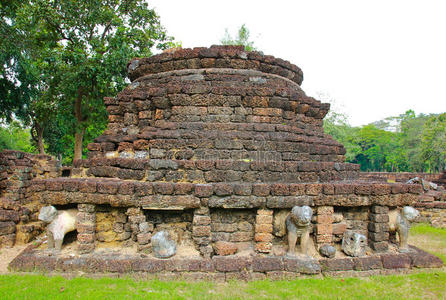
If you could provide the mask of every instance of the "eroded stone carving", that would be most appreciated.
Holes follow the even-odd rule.
[[[47,231],[48,243],[48,249],[52,249],[61,250],[62,245],[65,234],[72,231],[76,229],[76,221],[77,209],[72,209],[59,211],[53,206],[46,206],[41,208],[38,219],[48,224],[46,231]]]
[[[438,190],[438,185],[432,182],[425,180],[422,178],[418,177],[414,177],[406,182],[408,184],[413,184],[420,183],[422,186],[424,191],[427,191],[431,189],[434,190]]]
[[[159,231],[153,236],[151,240],[153,253],[155,257],[160,258],[167,258],[171,257],[176,254],[176,245],[175,241],[171,240],[169,237],[169,233],[166,231]]]
[[[346,231],[343,236],[342,243],[342,249],[345,254],[355,257],[362,256],[365,254],[365,249],[367,244],[367,240],[366,236],[363,235],[356,232],[350,231]]]
[[[294,206],[286,219],[286,226],[288,234],[288,255],[295,255],[295,246],[298,238],[300,235],[300,242],[301,250],[302,254],[308,255],[309,239],[309,235],[311,228],[311,222],[313,211],[309,206]]]
[[[411,222],[415,220],[419,215],[419,211],[414,208],[410,206],[404,206],[401,212],[395,211],[389,213],[389,231],[391,232],[398,233],[399,239],[399,252],[408,252],[409,250],[408,242],[408,238]]]
[[[319,251],[322,256],[330,258],[334,258],[336,253],[336,248],[330,245],[326,244],[325,244],[320,247]]]

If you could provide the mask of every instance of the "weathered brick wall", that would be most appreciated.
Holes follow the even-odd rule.
[[[95,232],[96,238],[99,243],[114,243],[114,245],[121,245],[127,240],[131,237],[131,232],[130,223],[128,222],[126,214],[125,215],[126,209],[122,208],[111,207],[107,205],[98,205],[96,208],[96,225]]]
[[[261,72],[274,74],[292,81],[300,85],[303,80],[303,73],[299,67],[281,59],[254,51],[245,52],[243,46],[213,46],[209,48],[201,47],[190,49],[180,49],[172,53],[165,53],[147,58],[135,58],[128,64],[129,76],[132,81],[145,75],[184,69],[217,68],[242,69],[256,70]]]
[[[333,242],[341,242],[343,235],[346,230],[354,230],[358,232],[367,236],[368,217],[369,213],[369,207],[360,206],[358,207],[344,207],[337,206],[334,207],[333,224]]]
[[[418,221],[421,222],[430,224],[435,227],[446,228],[446,193],[443,193],[443,197],[442,197],[441,201],[421,202],[416,203],[415,206],[420,212],[420,217]]]
[[[146,219],[149,224],[154,226],[152,232],[155,233],[162,230],[168,231],[171,238],[176,241],[178,245],[190,245],[192,242],[192,223],[194,214],[192,209],[181,211],[145,211]]]
[[[43,225],[37,221],[38,211],[42,205],[40,202],[30,201],[28,197],[30,184],[32,179],[52,178],[58,176],[57,161],[51,157],[46,155],[35,155],[18,151],[6,150],[0,153],[0,247],[5,246],[13,246],[15,242],[26,243],[42,231]]]
[[[440,178],[434,181],[436,183],[444,187],[445,189],[446,187],[446,170],[445,170]]]
[[[231,46],[177,50],[174,54],[164,55],[132,61],[129,70],[133,83],[115,98],[106,98],[105,102],[109,115],[108,129],[88,147],[90,160],[77,162],[72,175],[79,177],[109,177],[138,180],[181,182],[255,181],[268,182],[321,182],[357,178],[358,166],[344,163],[345,148],[323,132],[322,121],[330,106],[307,96],[299,86],[302,76],[300,69],[290,63],[254,52],[245,52],[243,48]],[[119,161],[119,158],[140,160],[140,162]]]
[[[446,228],[446,189],[440,185],[436,191],[431,189],[423,192],[418,199],[417,203],[414,206],[420,211],[421,215],[418,221],[430,224],[435,227]]]
[[[129,73],[132,83],[114,98],[106,98],[105,102],[109,115],[108,128],[88,146],[88,159],[75,161],[71,178],[36,180],[29,190],[29,201],[63,206],[77,204],[79,209],[78,232],[79,251],[83,253],[93,251],[97,243],[119,242],[128,246],[136,244],[139,251],[148,251],[152,234],[159,229],[169,229],[177,241],[190,241],[203,257],[212,257],[217,241],[233,243],[240,249],[248,247],[259,253],[274,255],[275,247],[284,242],[284,237],[274,231],[274,220],[284,217],[294,205],[310,205],[315,214],[312,238],[318,245],[337,242],[346,228],[369,234],[370,210],[373,206],[401,206],[415,203],[422,189],[417,185],[394,184],[353,181],[358,178],[359,165],[345,163],[343,146],[324,133],[322,120],[330,106],[307,96],[300,86],[303,76],[299,68],[285,61],[256,52],[246,52],[242,46],[220,47],[181,49],[171,53],[132,61],[129,65]]]
[[[433,226],[442,228],[446,227],[446,192],[444,188],[446,185],[446,173],[430,174],[432,173],[417,173],[403,172],[399,173],[385,172],[360,172],[359,176],[362,180],[379,181],[385,182],[389,180],[393,182],[406,182],[411,179],[417,177],[422,178],[425,180],[439,184],[439,188],[437,191],[433,190],[424,191],[420,196],[414,206],[420,211],[421,216],[417,221],[430,224]]]
[[[229,159],[221,160],[181,160],[147,159],[109,158],[94,158],[89,160],[79,160],[75,162],[75,167],[72,173],[74,177],[95,177],[118,178],[126,180],[157,181],[201,183],[224,182],[235,182],[240,181],[249,182],[325,182],[356,178],[358,171],[358,165],[329,162],[291,161],[257,161]]]
[[[210,214],[211,218],[211,228],[212,232],[211,234],[212,242],[222,241],[231,242],[239,245],[239,249],[243,250],[243,247],[247,242],[252,245],[254,238],[256,219],[256,212],[252,210],[235,210],[213,209]]]
[[[315,211],[314,229],[312,235],[317,245],[340,242],[343,232],[348,228],[368,235],[369,224],[376,222],[370,219],[370,210],[372,206],[400,207],[416,203],[422,191],[421,185],[393,184],[368,184],[359,182],[305,183],[298,184],[282,183],[213,183],[203,184],[156,182],[146,182],[97,178],[61,178],[59,179],[34,180],[30,189],[34,191],[31,196],[32,201],[62,206],[75,203],[96,205],[89,215],[81,218],[96,222],[96,242],[117,242],[129,247],[135,242],[141,251],[150,248],[150,238],[155,231],[165,229],[173,232],[172,236],[180,243],[188,241],[206,257],[213,255],[212,245],[218,241],[227,241],[235,244],[241,250],[251,248],[260,253],[271,253],[273,245],[283,245],[284,237],[273,233],[273,219],[280,214],[285,216],[294,205],[310,205]],[[92,244],[84,243],[83,248],[94,249]],[[85,241],[94,237],[85,235]]]
[[[437,205],[433,207],[417,207],[417,208],[421,213],[420,222],[428,223],[435,227],[444,228],[446,228],[446,207],[445,203],[442,203]]]
[[[358,177],[362,180],[379,181],[388,182],[386,181],[400,182],[404,183],[413,178],[417,177],[422,178],[428,181],[434,182],[438,182],[443,175],[442,173],[438,173],[434,174],[430,173],[422,173],[400,172],[360,172]]]
[[[369,211],[370,209],[369,207],[359,206],[360,207],[342,208],[341,207],[340,212],[342,212],[345,224],[346,224],[346,229],[353,230],[366,236],[367,236],[368,232]],[[341,229],[337,231],[342,231]]]

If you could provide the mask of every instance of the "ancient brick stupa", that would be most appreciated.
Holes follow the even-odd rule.
[[[134,59],[128,65],[131,84],[115,98],[104,99],[109,115],[108,129],[89,146],[88,159],[76,162],[70,178],[34,180],[29,200],[54,205],[60,209],[77,207],[77,254],[87,254],[81,270],[112,272],[134,271],[157,272],[200,272],[217,277],[248,273],[259,278],[272,272],[293,273],[318,273],[324,271],[406,268],[417,264],[416,259],[426,254],[395,254],[389,246],[389,211],[413,203],[421,190],[419,186],[401,184],[369,183],[356,181],[360,166],[344,162],[345,148],[323,132],[323,119],[330,107],[306,95],[301,88],[303,73],[299,68],[286,61],[256,52],[248,52],[238,46],[213,46],[209,48],[180,49],[148,58]],[[310,241],[315,251],[308,259],[285,256],[288,241],[283,230],[285,219],[293,206],[311,206],[314,213],[310,230]],[[345,258],[339,247],[345,231],[353,231],[368,238],[367,263],[360,259]],[[169,231],[178,248],[177,255],[165,261],[151,257],[151,237],[161,230]],[[148,256],[144,258],[110,258],[97,256],[98,251],[106,251],[107,245],[119,249],[132,247]],[[324,243],[337,249],[336,258],[324,259],[316,252]],[[92,255],[107,262],[87,265]],[[24,270],[23,256],[13,264],[15,268]],[[33,267],[39,267],[38,258],[41,250],[35,249]],[[57,258],[69,264],[71,258],[62,257]],[[180,267],[173,267],[170,262],[173,258]],[[182,255],[182,248],[193,249]],[[54,269],[63,268],[63,264],[55,264]]]

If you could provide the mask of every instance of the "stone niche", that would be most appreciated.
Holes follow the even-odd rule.
[[[363,206],[356,207],[334,207],[333,222],[333,242],[341,242],[344,233],[348,230],[353,230],[357,232],[366,236],[368,235],[369,211],[369,207]]]
[[[220,241],[234,243],[237,247],[238,251],[248,250],[254,248],[254,239],[256,220],[256,212],[253,210],[244,210],[236,209],[232,210],[218,209],[213,209],[210,214],[211,218],[211,238],[213,243]]]
[[[78,207],[78,225],[77,262],[83,271],[90,269],[82,264],[82,259],[104,260],[103,264],[94,264],[97,272],[140,272],[188,276],[213,279],[282,277],[335,271],[398,268],[440,265],[435,259],[419,260],[425,253],[399,254],[389,244],[388,209],[415,204],[422,190],[420,185],[359,181],[359,166],[345,162],[345,148],[323,131],[323,120],[330,106],[306,95],[301,86],[303,74],[300,68],[284,60],[236,46],[213,46],[209,48],[179,49],[147,58],[133,59],[128,66],[130,84],[115,97],[103,99],[110,117],[107,129],[88,146],[88,158],[74,162],[70,177],[32,179],[25,193],[27,200],[42,205],[73,205]],[[287,237],[285,220],[293,206],[310,206],[313,211],[310,236],[313,251],[306,257],[286,257]],[[329,259],[322,258],[317,251],[323,244],[338,245],[346,229],[361,233],[368,238],[367,260],[342,256]],[[172,258],[161,260],[153,257],[151,242],[153,235],[162,230],[166,230],[177,245],[177,253]],[[13,262],[11,267],[25,271],[28,261],[33,261],[33,267],[39,268],[39,259],[49,259],[42,245]],[[54,264],[55,269],[68,265],[70,258],[55,254],[55,258],[66,262]]]
[[[176,242],[179,247],[184,246],[193,246],[192,237],[192,232],[193,210],[177,211],[167,211],[145,210],[144,213],[146,217],[146,221],[148,222],[151,234],[155,234],[155,233],[163,230],[169,232],[170,237]]]
[[[112,207],[109,205],[98,205],[96,208],[96,224],[95,233],[97,242],[99,247],[108,246],[117,246],[122,245],[123,242],[128,241],[131,237],[131,230],[127,215],[125,214],[126,210],[121,208]]]

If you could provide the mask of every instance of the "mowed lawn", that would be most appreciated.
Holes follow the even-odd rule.
[[[0,299],[151,299],[260,299],[287,299],[296,298],[311,299],[315,298],[320,299],[371,299],[446,299],[446,268],[417,272],[407,275],[379,276],[373,276],[366,278],[313,278],[277,281],[268,280],[251,282],[233,281],[226,283],[200,282],[164,282],[156,280],[145,281],[128,278],[102,278],[98,279],[82,278],[66,279],[60,276],[28,275],[0,275]],[[446,262],[446,229],[438,229],[422,224],[413,227],[411,233],[411,243],[439,256]]]

